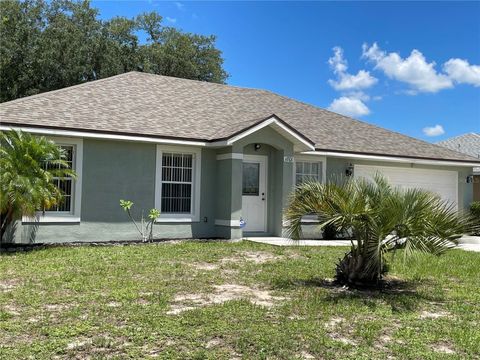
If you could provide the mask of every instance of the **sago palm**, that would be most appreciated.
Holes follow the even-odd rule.
[[[11,224],[23,216],[33,216],[37,210],[52,208],[62,200],[62,194],[53,181],[53,177],[75,177],[74,171],[70,169],[66,159],[66,154],[64,150],[53,142],[44,137],[39,137],[20,131],[0,132],[0,218],[1,222],[0,241]]]
[[[384,178],[377,176],[374,181],[360,180],[353,180],[325,183],[306,183],[297,187],[291,197],[285,215],[287,222],[287,231],[294,240],[302,236],[301,221],[305,214],[316,214],[320,222],[320,228],[330,224],[336,227],[339,231],[351,233],[356,242],[352,242],[350,250],[339,262],[336,269],[336,279],[338,283],[356,286],[375,285],[387,271],[385,255],[399,248],[404,248],[405,257],[417,251],[439,254],[456,245],[457,239],[471,226],[470,218],[460,213],[452,206],[433,193],[418,189],[402,189],[390,186]]]

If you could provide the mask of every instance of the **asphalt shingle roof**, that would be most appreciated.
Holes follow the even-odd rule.
[[[458,152],[394,132],[313,106],[264,90],[250,89],[136,72],[132,72],[108,78],[15,100],[0,104],[0,120],[3,124],[44,127],[164,137],[195,139],[209,141],[226,138],[274,114],[306,137],[314,142],[317,149],[333,151],[460,161],[473,161],[471,157]]]
[[[443,141],[438,142],[437,145],[451,149],[471,156],[480,159],[480,133],[468,133],[462,135],[450,138]]]

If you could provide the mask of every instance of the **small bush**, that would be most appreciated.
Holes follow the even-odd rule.
[[[476,231],[474,231],[473,235],[480,236],[480,201],[474,201],[476,202],[472,202],[470,206],[470,212],[473,217],[477,220],[478,227]]]
[[[474,201],[476,202],[472,202],[470,206],[470,211],[472,215],[480,220],[480,201]]]

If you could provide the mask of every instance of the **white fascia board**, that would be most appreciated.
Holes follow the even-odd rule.
[[[283,131],[293,138],[299,143],[303,145],[308,149],[314,150],[314,146],[283,124],[275,117],[271,117],[252,127],[226,140],[213,142],[209,146],[230,146],[236,142],[264,128],[268,126],[274,126],[278,127]]]
[[[19,126],[8,126],[0,125],[0,130],[7,131],[13,129],[31,133],[52,136],[74,137],[113,140],[132,141],[162,144],[180,145],[201,146],[207,146],[208,143],[203,141],[177,140],[173,139],[164,139],[152,137],[123,135],[110,134],[67,130],[38,128]]]
[[[0,125],[0,130],[7,130],[16,129],[31,133],[52,136],[87,138],[111,140],[133,141],[160,144],[185,145],[207,147],[213,147],[230,146],[237,141],[267,126],[276,126],[293,138],[300,144],[311,150],[314,150],[314,146],[280,122],[274,117],[272,117],[233,137],[226,140],[210,142],[203,141],[187,140],[165,139],[155,137],[111,134],[82,131],[77,131],[57,129],[51,129],[23,126],[8,126]]]
[[[395,157],[376,155],[369,155],[350,153],[342,153],[323,151],[310,151],[306,152],[302,152],[301,154],[324,156],[332,157],[349,158],[362,160],[381,161],[403,163],[430,165],[442,165],[449,166],[466,167],[470,167],[479,166],[480,162],[476,163],[472,162],[467,162],[444,160],[436,160],[422,159],[402,157]]]

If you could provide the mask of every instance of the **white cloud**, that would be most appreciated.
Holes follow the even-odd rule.
[[[335,55],[330,58],[329,58],[328,62],[336,74],[345,72],[348,68],[346,60],[343,57],[343,49],[337,46],[333,48],[334,54]]]
[[[426,136],[433,137],[437,136],[442,135],[445,133],[444,129],[442,125],[436,124],[436,125],[431,127],[427,127],[423,128],[423,132]]]
[[[480,65],[470,65],[468,61],[466,60],[455,58],[456,59],[451,59],[444,63],[443,68],[444,72],[453,80],[458,83],[470,84],[476,87],[480,86]]]
[[[176,18],[172,18],[167,16],[166,19],[168,22],[172,23],[176,23],[177,21],[177,19]]]
[[[412,50],[411,54],[405,59],[395,52],[387,53],[379,48],[376,42],[370,47],[366,44],[363,45],[363,53],[362,57],[369,59],[375,63],[375,68],[381,70],[390,78],[409,84],[415,90],[423,92],[437,92],[440,90],[453,87],[453,82],[448,76],[442,73],[438,73],[435,68],[435,62],[428,63],[422,53],[416,49]]]
[[[184,5],[183,3],[179,2],[174,2],[174,4],[177,8],[179,10],[183,11],[185,6]]]
[[[370,112],[369,108],[359,99],[353,97],[343,96],[333,100],[328,109],[334,112],[349,116],[359,116],[368,115]]]
[[[375,77],[371,76],[369,72],[361,69],[355,76],[347,72],[348,66],[347,62],[344,58],[342,48],[337,46],[333,48],[334,54],[328,61],[333,71],[337,76],[337,80],[330,79],[328,82],[335,90],[340,91],[360,89],[365,89],[371,87],[378,81]]]
[[[347,97],[350,98],[358,99],[364,101],[368,101],[371,99],[370,96],[362,91],[350,91],[352,92],[347,92],[342,94],[342,95]]]

